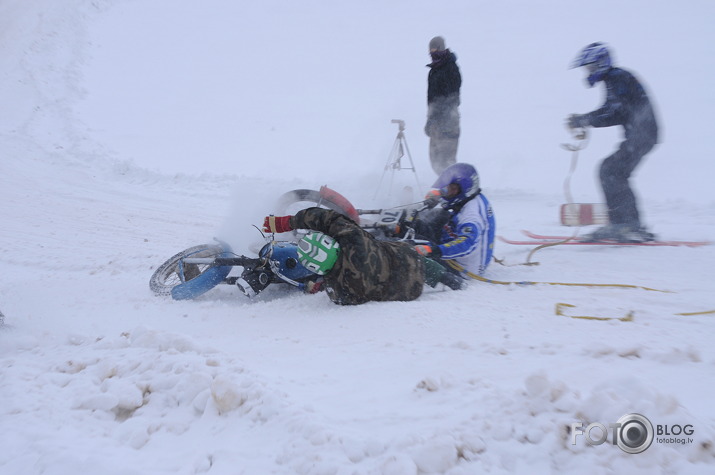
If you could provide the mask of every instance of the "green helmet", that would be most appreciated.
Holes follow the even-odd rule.
[[[311,231],[302,238],[298,243],[297,253],[301,264],[309,270],[319,275],[323,275],[330,271],[334,265],[339,255],[339,243],[331,237],[320,232]]]

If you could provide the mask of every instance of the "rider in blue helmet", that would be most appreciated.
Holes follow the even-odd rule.
[[[479,176],[474,166],[466,163],[456,163],[444,170],[433,185],[433,189],[428,196],[439,197],[443,207],[449,214],[447,222],[433,244],[416,246],[417,251],[424,255],[445,261],[452,261],[452,268],[456,268],[464,274],[482,275],[491,261],[493,251],[495,232],[495,219],[491,205],[485,195],[481,192]]]
[[[476,196],[480,192],[479,183],[479,176],[475,168],[471,165],[464,163],[456,163],[446,169],[438,178],[433,185],[433,189],[439,190],[441,198],[444,202],[444,207],[447,208],[459,205]]]
[[[612,65],[611,56],[606,45],[600,42],[596,42],[585,47],[577,57],[571,63],[570,69],[584,66],[587,67],[589,74],[586,79],[589,87],[593,87],[597,81],[601,81],[606,73],[611,69]]]
[[[625,137],[618,150],[603,161],[600,168],[599,175],[608,208],[609,224],[588,235],[587,240],[598,241],[641,242],[654,240],[654,235],[646,230],[641,223],[635,196],[629,185],[629,177],[645,155],[650,152],[658,141],[658,126],[652,105],[642,85],[630,72],[614,66],[608,48],[602,43],[598,42],[587,45],[571,63],[571,68],[584,67],[588,70],[587,82],[590,87],[599,82],[604,82],[606,89],[606,99],[604,104],[596,110],[585,114],[572,114],[567,119],[567,126],[572,129],[591,127],[607,127],[619,125],[624,127]]]

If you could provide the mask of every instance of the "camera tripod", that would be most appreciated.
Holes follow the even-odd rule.
[[[404,120],[394,119],[390,122],[398,125],[398,132],[394,143],[386,164],[375,194],[375,198],[379,192],[386,173],[389,169],[391,171],[390,180],[390,190],[391,192],[394,180],[394,175],[395,171],[404,170],[412,170],[414,174],[415,179],[419,192],[423,191],[419,181],[411,154],[408,147],[404,132],[405,128],[405,124]],[[403,166],[403,157],[406,156],[409,161],[409,166]]]

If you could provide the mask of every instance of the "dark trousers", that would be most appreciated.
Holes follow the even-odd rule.
[[[653,148],[654,143],[637,144],[630,139],[622,143],[617,151],[602,162],[599,175],[609,213],[609,219],[612,224],[626,224],[637,229],[641,225],[635,197],[629,183],[630,176],[643,157]]]

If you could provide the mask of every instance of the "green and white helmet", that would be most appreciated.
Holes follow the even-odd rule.
[[[330,271],[334,265],[339,255],[339,243],[329,236],[317,231],[311,231],[302,238],[298,243],[297,253],[301,264],[309,270],[319,275],[323,275]]]

